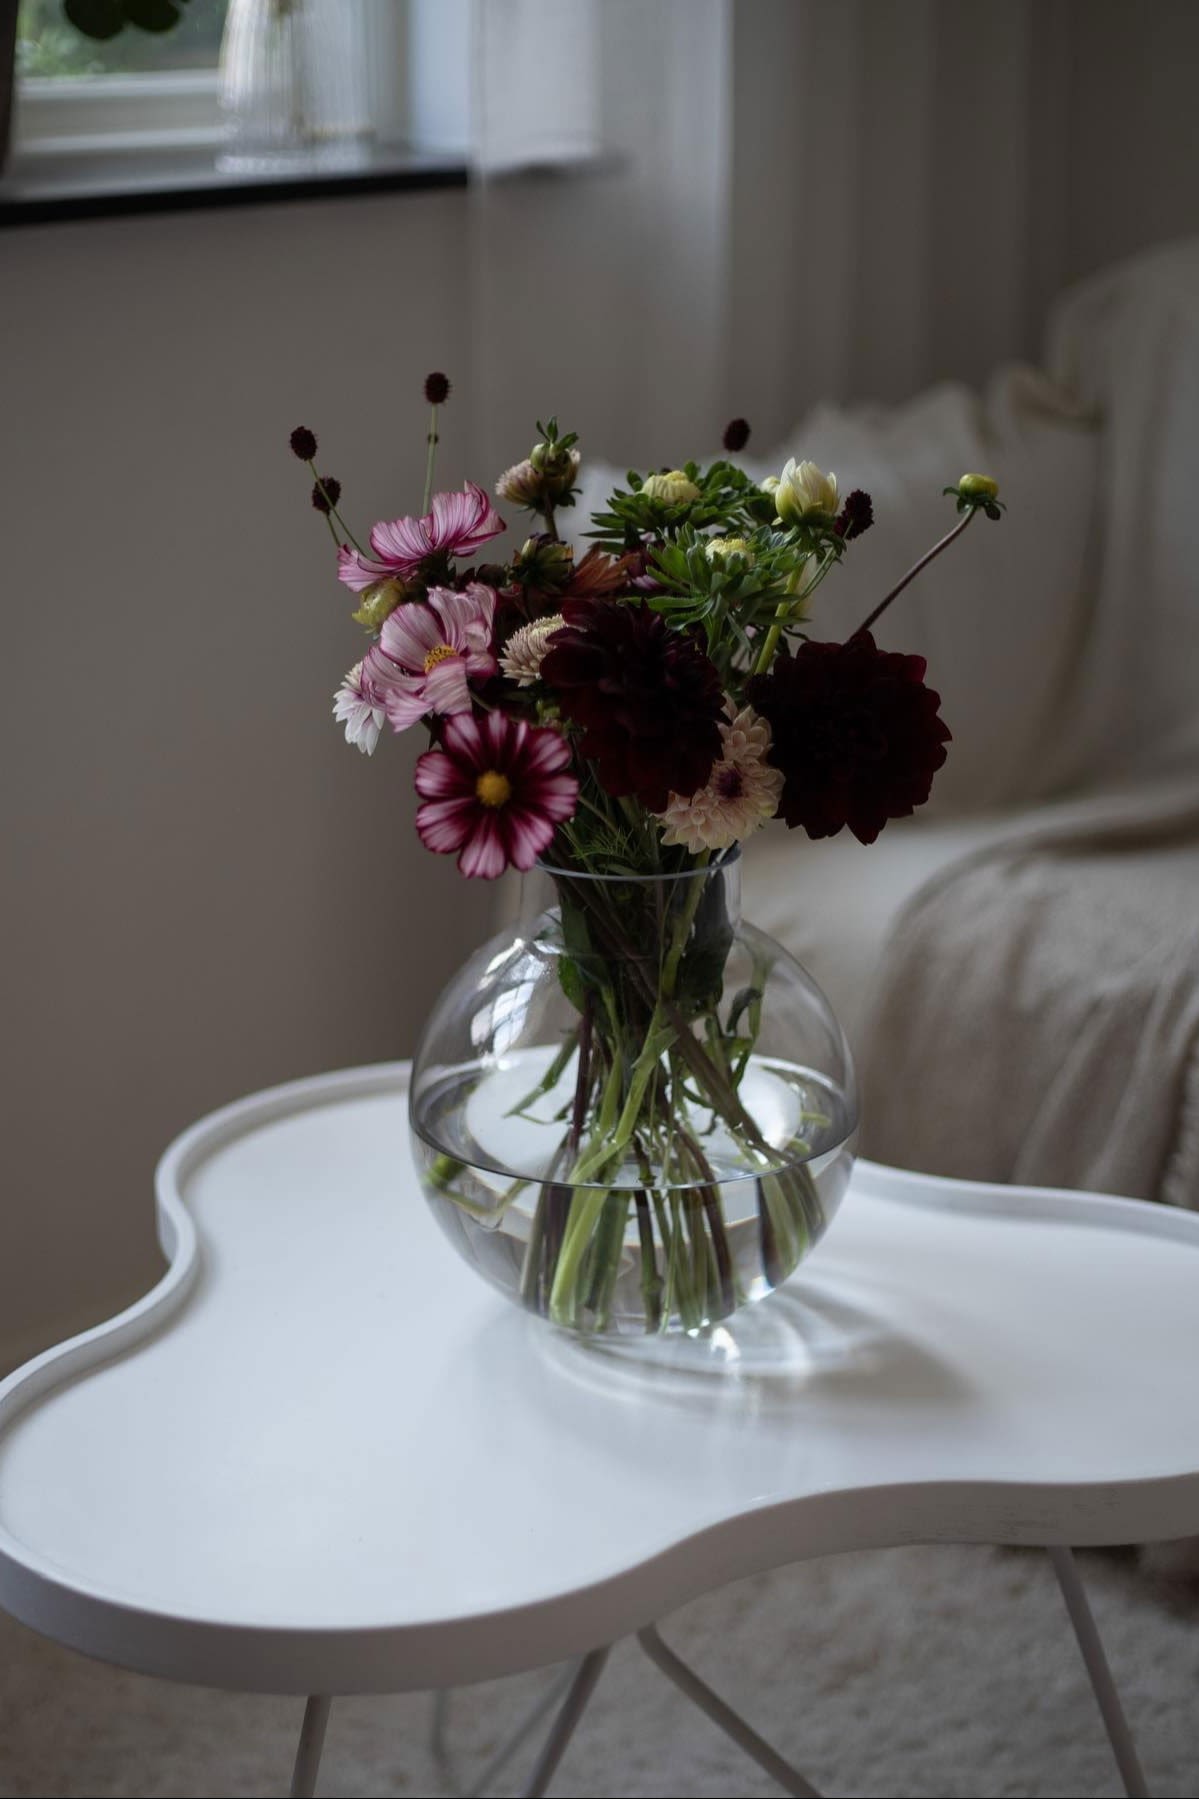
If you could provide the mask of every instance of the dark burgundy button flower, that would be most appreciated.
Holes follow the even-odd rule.
[[[870,528],[874,521],[871,496],[863,490],[853,490],[846,498],[834,524],[835,532],[847,541],[851,541]]]
[[[935,771],[944,763],[951,734],[939,716],[940,696],[924,684],[925,659],[880,650],[868,632],[859,632],[845,644],[804,642],[794,656],[783,650],[768,673],[753,678],[748,685],[749,703],[771,724],[771,760],[785,777],[778,813],[790,827],[802,827],[812,839],[833,835],[846,825],[863,844],[874,842],[888,819],[909,815],[928,799]]]
[[[425,398],[432,405],[441,405],[448,399],[451,389],[451,384],[447,376],[442,371],[432,371],[426,378],[424,385]]]
[[[540,669],[542,682],[553,690],[563,716],[581,729],[580,752],[596,762],[599,782],[614,798],[633,794],[649,811],[664,811],[672,792],[687,798],[705,784],[722,747],[719,723],[724,711],[719,674],[696,640],[671,628],[646,605],[592,598],[568,598],[561,605],[566,627],[554,633]]]
[[[341,484],[335,477],[321,476],[313,486],[311,500],[313,507],[326,516],[338,505],[341,495]]]
[[[302,461],[311,462],[316,454],[318,445],[315,435],[310,429],[304,426],[298,426],[290,433],[289,442],[292,452]]]
[[[751,434],[751,429],[747,420],[743,418],[733,418],[726,427],[723,436],[723,448],[730,453],[736,453],[744,449]]]

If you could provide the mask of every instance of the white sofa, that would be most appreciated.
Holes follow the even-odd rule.
[[[864,1149],[883,1158],[958,1176],[1097,1186],[1199,1207],[1199,244],[1183,244],[1140,257],[1066,295],[1050,321],[1045,376],[1017,368],[1000,373],[982,398],[947,386],[889,412],[820,410],[804,421],[785,450],[810,455],[874,494],[879,524],[831,581],[816,631],[840,636],[946,521],[938,486],[970,467],[995,474],[1010,508],[1002,524],[979,523],[887,614],[884,644],[925,654],[955,739],[929,805],[864,849],[847,836],[812,845],[773,830],[747,854],[747,911],[806,961],[841,1013],[865,1079]]]
[[[864,848],[847,834],[819,843],[772,826],[746,852],[745,913],[789,946],[825,988],[844,1023],[864,1079],[866,1152],[938,1173],[1095,1186],[1199,1206],[1199,943],[1189,943],[1187,893],[1199,918],[1199,244],[1189,242],[1141,256],[1065,296],[1051,317],[1043,372],[1020,366],[998,372],[982,396],[946,383],[898,408],[815,409],[771,456],[744,458],[752,473],[775,472],[787,455],[807,456],[873,496],[877,523],[823,586],[812,635],[845,638],[893,582],[954,520],[942,487],[968,469],[995,475],[1009,510],[1000,524],[981,520],[892,607],[877,634],[884,646],[924,654],[954,739],[929,805]],[[1180,992],[1167,1017],[1153,1012],[1164,981]]]

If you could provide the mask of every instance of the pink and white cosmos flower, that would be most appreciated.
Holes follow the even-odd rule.
[[[469,556],[506,528],[485,491],[469,480],[461,493],[445,492],[433,496],[431,512],[419,518],[407,517],[374,525],[369,536],[372,557],[344,545],[339,549],[339,579],[356,593],[384,578],[410,576],[429,556],[442,551],[452,557]]]
[[[385,715],[384,709],[371,685],[364,675],[364,667],[361,661],[348,672],[334,697],[333,715],[338,721],[344,724],[346,740],[357,747],[362,754],[371,755],[376,747]]]
[[[567,771],[571,756],[570,746],[555,729],[534,727],[497,711],[479,718],[467,713],[453,715],[444,726],[442,745],[417,759],[415,787],[426,803],[417,810],[416,827],[426,848],[441,854],[459,853],[459,868],[466,877],[497,878],[509,865],[526,871],[549,844],[557,824],[573,816],[578,800],[578,781]]]
[[[402,603],[382,623],[379,642],[366,653],[364,678],[397,733],[431,713],[450,715],[471,710],[470,682],[483,682],[496,674],[498,666],[492,647],[496,593],[477,581],[461,592],[443,587],[430,588],[427,602]]]

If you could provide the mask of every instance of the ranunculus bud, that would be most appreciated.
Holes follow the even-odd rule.
[[[565,584],[573,571],[573,550],[570,545],[556,540],[547,534],[536,534],[527,538],[514,560],[514,568],[523,580],[540,587],[557,587]]]
[[[315,457],[317,450],[317,440],[315,435],[309,428],[301,426],[296,428],[291,432],[289,441],[292,452],[302,461],[311,462]]]
[[[793,457],[784,465],[774,496],[778,517],[783,523],[794,524],[821,517],[833,518],[837,512],[838,494],[836,479],[832,474],[826,475],[812,461],[797,462]]]
[[[999,489],[998,484],[994,479],[980,473],[966,473],[959,479],[958,492],[967,498],[996,499]]]
[[[403,582],[396,578],[385,578],[362,590],[359,595],[360,605],[350,616],[368,629],[377,632],[386,618],[407,598],[407,590]]]
[[[700,490],[682,470],[677,469],[651,475],[645,480],[640,491],[643,496],[666,505],[677,505],[698,500],[701,496]]]

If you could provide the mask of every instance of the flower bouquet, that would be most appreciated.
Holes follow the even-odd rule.
[[[822,1234],[847,1182],[857,1106],[847,1048],[822,994],[780,946],[738,919],[739,846],[772,819],[817,839],[847,828],[864,844],[926,800],[950,738],[921,658],[880,650],[870,628],[912,578],[980,513],[1000,517],[995,482],[969,474],[950,489],[960,517],[844,641],[817,641],[807,631],[812,595],[873,521],[871,499],[803,460],[759,484],[736,464],[749,426],[733,421],[719,460],[628,477],[590,522],[585,553],[563,538],[559,523],[578,495],[578,441],[550,418],[529,455],[499,477],[495,497],[536,522],[503,562],[493,552],[505,525],[483,487],[432,492],[438,416],[450,384],[438,373],[427,378],[429,463],[422,514],[375,524],[364,548],[343,520],[339,482],[317,472],[314,434],[292,433],[369,643],[334,697],[347,740],[369,755],[384,731],[424,727],[430,746],[416,761],[416,832],[472,879],[528,870],[530,891],[517,927],[481,950],[440,999],[416,1059],[410,1100],[414,1147],[427,1197],[452,1240],[497,1285],[555,1323],[580,1332],[700,1331],[778,1285]]]

